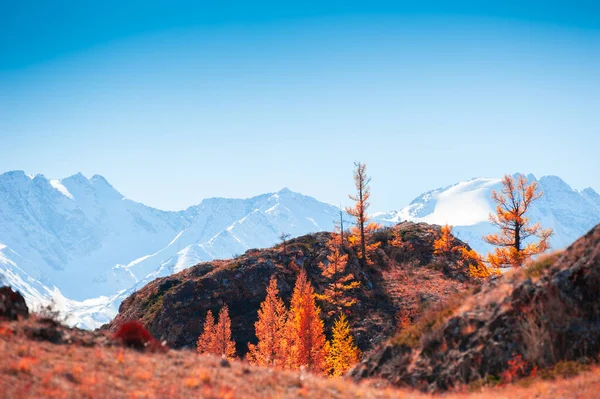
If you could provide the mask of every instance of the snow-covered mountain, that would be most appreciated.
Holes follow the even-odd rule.
[[[248,199],[211,198],[180,212],[161,211],[127,199],[117,191],[102,177],[97,175],[89,179],[79,174],[60,180],[48,180],[43,175],[28,176],[22,171],[0,174],[0,272],[9,284],[21,291],[30,305],[39,306],[52,300],[58,308],[72,313],[70,322],[85,327],[95,327],[113,317],[121,300],[137,286],[153,278],[176,272],[202,261],[230,257],[251,248],[266,247],[275,244],[282,232],[296,236],[316,231],[331,230],[338,213],[338,208],[286,189]]]
[[[0,175],[0,273],[10,285],[22,292],[30,306],[36,307],[52,301],[57,308],[70,315],[69,323],[92,329],[113,318],[121,301],[137,289],[156,277],[172,274],[202,261],[235,256],[251,248],[269,247],[277,242],[281,233],[288,233],[293,237],[312,232],[332,230],[334,222],[338,217],[338,208],[286,189],[247,199],[210,198],[183,211],[175,212],[161,211],[127,199],[110,185],[103,177],[97,175],[89,179],[79,174],[60,180],[48,180],[43,175],[29,176],[19,170]],[[492,230],[487,217],[494,208],[490,191],[500,189],[500,179],[477,178],[447,187],[427,192],[399,211],[374,215],[376,221],[389,225],[404,220],[453,225],[455,234],[484,254],[490,247],[480,238]],[[531,218],[555,230],[552,243],[555,248],[565,247],[600,222],[600,196],[590,188],[577,192],[556,176],[546,176],[537,181],[545,194],[532,209]]]
[[[485,254],[492,248],[481,238],[495,229],[489,222],[489,214],[494,212],[495,206],[491,198],[492,190],[501,191],[501,178],[474,178],[474,179],[424,193],[411,202],[408,206],[398,211],[377,215],[378,219],[393,222],[404,220],[419,221],[441,225],[446,223],[452,225],[454,234],[468,243],[479,252]],[[529,216],[533,223],[540,221],[543,227],[554,229],[554,234],[551,238],[552,248],[559,249],[568,246],[600,222],[600,197],[591,187],[580,191],[575,190],[557,176],[544,176],[538,180],[532,175],[527,175],[528,181],[536,181],[544,195],[533,204]]]

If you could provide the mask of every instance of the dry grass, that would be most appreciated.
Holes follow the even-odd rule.
[[[86,347],[78,345],[58,345],[43,341],[31,341],[15,327],[13,332],[14,323],[9,329],[0,322],[5,332],[0,337],[0,398],[158,398],[323,398],[406,398],[425,399],[433,396],[411,390],[391,388],[381,381],[370,381],[357,385],[346,380],[322,378],[300,372],[282,372],[251,366],[242,362],[221,363],[221,359],[208,356],[198,356],[192,351],[171,351],[167,353],[145,353],[116,346],[106,346]],[[511,399],[561,397],[595,398],[600,390],[600,368],[592,368],[569,379],[560,377],[571,373],[557,372],[553,381],[541,379],[527,379],[516,384],[502,387],[480,389],[476,392],[468,392],[467,388],[459,392],[445,394],[443,398],[507,398]]]

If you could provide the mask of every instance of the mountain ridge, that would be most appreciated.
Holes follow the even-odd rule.
[[[201,262],[232,257],[253,248],[267,248],[278,242],[280,233],[287,233],[294,237],[318,231],[331,231],[340,214],[338,207],[292,191],[288,188],[247,198],[209,197],[180,211],[163,211],[126,198],[101,175],[96,174],[89,179],[80,172],[62,179],[48,179],[42,174],[28,175],[23,171],[10,171],[0,175],[0,270],[14,287],[23,292],[30,306],[38,306],[53,301],[61,309],[75,314],[71,323],[88,328],[93,328],[110,320],[122,299],[153,279],[176,273]],[[485,253],[489,248],[480,237],[489,232],[488,214],[493,209],[490,198],[491,190],[499,187],[500,179],[474,178],[423,193],[398,211],[374,214],[373,220],[389,226],[404,220],[437,224],[454,224],[454,234],[480,252]],[[545,176],[537,180],[546,194],[532,210],[532,220],[542,220],[543,226],[554,228],[557,233],[553,243],[555,248],[565,247],[585,232],[590,224],[600,222],[600,196],[591,187],[577,192],[557,176]],[[464,218],[468,223],[453,223]]]

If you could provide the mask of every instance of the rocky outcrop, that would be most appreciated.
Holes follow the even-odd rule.
[[[5,286],[6,287],[0,287],[0,319],[4,318],[10,320],[16,320],[20,318],[26,318],[29,314],[29,310],[22,295],[18,292],[14,291],[9,287]]]
[[[255,342],[254,327],[260,303],[266,297],[266,287],[272,275],[277,278],[280,295],[288,305],[299,268],[305,268],[317,292],[322,292],[328,281],[322,277],[318,266],[328,255],[326,244],[331,233],[317,233],[290,240],[286,244],[263,250],[250,250],[235,259],[203,263],[171,276],[155,280],[122,302],[116,319],[104,328],[113,331],[121,324],[129,320],[140,320],[153,336],[175,348],[194,347],[207,311],[211,310],[216,314],[222,305],[228,304],[232,323],[232,335],[237,344],[237,355],[244,356],[249,342]],[[396,327],[395,314],[402,308],[411,308],[414,316],[430,305],[442,302],[458,292],[464,291],[474,284],[468,277],[468,272],[463,265],[452,261],[442,264],[433,253],[433,242],[439,234],[439,226],[406,222],[392,228],[385,228],[373,235],[372,239],[382,243],[373,257],[375,264],[365,270],[361,268],[356,257],[350,248],[348,269],[361,284],[356,293],[358,301],[349,314],[355,338],[364,352],[393,335]],[[400,247],[391,244],[394,230],[401,235],[406,246]],[[323,303],[323,316],[328,332],[333,320]],[[465,245],[457,240],[456,244]]]
[[[444,390],[483,379],[500,379],[509,366],[509,361],[519,358],[523,360],[523,374],[527,374],[532,367],[548,367],[562,360],[589,361],[598,357],[600,346],[600,224],[562,253],[543,257],[526,269],[509,273],[486,284],[473,295],[451,302],[445,308],[425,316],[411,328],[402,331],[363,360],[350,374],[356,380],[371,377],[384,378],[397,385],[409,385],[430,391]]]

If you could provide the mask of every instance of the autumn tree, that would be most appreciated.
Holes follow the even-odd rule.
[[[520,267],[533,256],[546,251],[549,247],[549,239],[552,234],[552,229],[543,229],[539,222],[532,225],[526,215],[530,209],[532,203],[541,197],[543,193],[539,191],[536,181],[529,184],[522,174],[516,179],[506,174],[502,180],[501,194],[494,190],[491,197],[496,204],[496,214],[490,214],[490,220],[493,225],[500,229],[499,233],[490,234],[484,237],[485,241],[497,247],[493,252],[488,255],[488,262],[494,267]]]
[[[455,252],[456,248],[453,244],[454,239],[452,235],[452,227],[447,224],[441,227],[441,234],[434,242],[434,254],[443,258],[448,259]]]
[[[346,212],[356,218],[356,225],[351,229],[351,233],[349,240],[350,244],[357,247],[357,252],[362,268],[372,264],[370,254],[379,247],[380,242],[368,244],[367,237],[381,227],[376,223],[368,223],[369,217],[367,210],[370,204],[368,200],[370,196],[370,189],[369,185],[371,180],[366,173],[366,165],[359,162],[355,162],[355,167],[354,180],[357,193],[349,196],[356,204],[352,207],[347,207]]]
[[[352,297],[350,291],[359,287],[361,282],[355,281],[352,273],[346,271],[348,260],[348,255],[342,253],[343,249],[342,238],[340,234],[333,233],[326,245],[328,249],[329,253],[327,257],[327,262],[321,262],[319,266],[322,272],[322,275],[330,281],[324,290],[323,294],[317,295],[318,299],[326,302],[339,312],[344,308],[350,307],[356,303],[356,299]]]
[[[349,325],[345,315],[341,312],[334,324],[332,332],[332,338],[331,342],[327,344],[327,357],[326,362],[329,370],[329,374],[333,376],[342,376],[354,365],[360,360],[360,351],[354,343],[354,340],[351,334]]]
[[[484,262],[481,256],[474,250],[461,247],[460,250],[461,258],[460,262],[468,266],[469,270],[469,274],[471,278],[478,279],[486,279],[494,275],[498,275],[500,271],[496,268],[492,268],[487,266]]]
[[[280,368],[284,368],[285,362],[284,331],[287,311],[283,302],[278,296],[277,280],[272,275],[267,290],[267,295],[265,299],[261,304],[258,313],[258,321],[255,322],[255,330],[258,341],[257,345],[249,344],[249,349],[248,358],[250,363],[261,366]]]
[[[205,320],[202,333],[199,337],[197,341],[197,352],[200,354],[209,353],[213,353],[214,344],[215,338],[215,322],[213,314],[211,310],[208,310]]]
[[[467,248],[463,245],[454,245],[454,239],[452,235],[452,227],[447,224],[441,228],[441,233],[438,239],[434,240],[434,254],[443,258],[448,262],[452,259],[456,261],[459,266],[468,269],[470,277],[477,279],[486,279],[493,275],[499,274],[497,270],[486,266],[481,257],[475,250]]]
[[[324,333],[324,324],[320,317],[320,311],[315,302],[315,293],[309,281],[305,270],[301,269],[296,281],[292,296],[289,313],[287,318],[285,330],[286,354],[286,367],[292,369],[298,369],[303,365],[309,372],[324,373],[326,369],[325,357],[326,353],[326,339]]]
[[[216,354],[223,356],[231,360],[235,355],[235,342],[231,338],[231,322],[229,316],[228,306],[226,305],[221,308],[219,313],[218,320],[215,330],[215,348]]]
[[[221,309],[218,316],[218,321],[215,325],[214,317],[210,309],[207,313],[202,334],[199,336],[197,343],[197,350],[200,355],[205,353],[220,356],[224,356],[231,360],[235,355],[235,342],[231,340],[231,322],[229,316],[228,308],[225,304]]]

